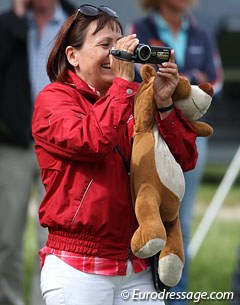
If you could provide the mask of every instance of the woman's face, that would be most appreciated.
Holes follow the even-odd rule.
[[[92,86],[96,89],[101,93],[105,93],[111,85],[114,78],[114,75],[110,67],[109,50],[115,45],[116,41],[122,37],[121,31],[116,26],[114,30],[108,25],[107,25],[100,31],[95,34],[93,34],[96,28],[96,22],[90,23],[84,43],[80,50],[75,50],[75,60],[76,58],[75,68],[76,74],[87,83]]]
[[[57,3],[57,1],[55,0],[30,0],[29,3],[31,5],[36,9],[39,10],[44,11],[52,9],[54,9],[54,8]]]
[[[161,1],[162,5],[165,5],[174,10],[182,12],[186,11],[190,6],[191,1],[189,0],[163,0]]]

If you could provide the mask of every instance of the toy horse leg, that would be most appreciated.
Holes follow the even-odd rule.
[[[137,197],[135,204],[135,209],[136,215],[139,225],[132,238],[131,243],[131,248],[133,252],[137,257],[144,258],[149,257],[159,252],[164,246],[166,242],[166,232],[159,213],[159,203],[160,201],[159,194],[153,186],[147,183],[143,183],[140,188],[138,192]]]
[[[182,271],[184,264],[184,254],[182,237],[179,219],[178,217],[173,223],[169,223],[166,225],[167,235],[167,242],[163,250],[161,251],[159,261],[159,267],[158,271],[161,282],[167,286],[171,287],[176,285],[180,280],[182,275]]]

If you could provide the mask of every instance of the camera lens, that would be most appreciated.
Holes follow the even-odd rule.
[[[139,45],[137,48],[137,54],[140,60],[145,61],[147,61],[151,55],[151,48],[147,45]]]

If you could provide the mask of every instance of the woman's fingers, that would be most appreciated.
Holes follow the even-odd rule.
[[[178,69],[176,64],[175,63],[171,63],[167,62],[169,63],[164,63],[160,66],[159,67],[159,71],[158,69],[157,73],[159,76],[163,76],[168,77],[173,76],[177,78],[178,78]]]
[[[123,50],[129,52],[129,53],[133,53],[136,47],[139,43],[139,41],[135,34],[131,34],[118,40],[116,44],[115,45],[115,49],[119,50]]]
[[[175,63],[175,58],[174,51],[172,48],[170,57],[169,62]]]

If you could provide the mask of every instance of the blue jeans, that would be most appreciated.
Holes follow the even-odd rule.
[[[183,271],[182,277],[178,285],[172,288],[171,291],[178,292],[184,292],[188,291],[188,284],[189,262],[189,258],[187,255],[187,248],[188,248],[191,231],[191,228],[193,216],[193,210],[196,199],[197,192],[201,182],[202,177],[205,164],[206,164],[208,147],[208,138],[202,138],[198,137],[196,142],[199,155],[196,167],[194,170],[184,173],[185,180],[186,184],[186,188],[184,197],[181,203],[180,212],[180,219],[183,239],[185,255],[185,263]],[[168,302],[169,305],[177,304],[180,305],[186,305],[188,300],[176,300]]]

